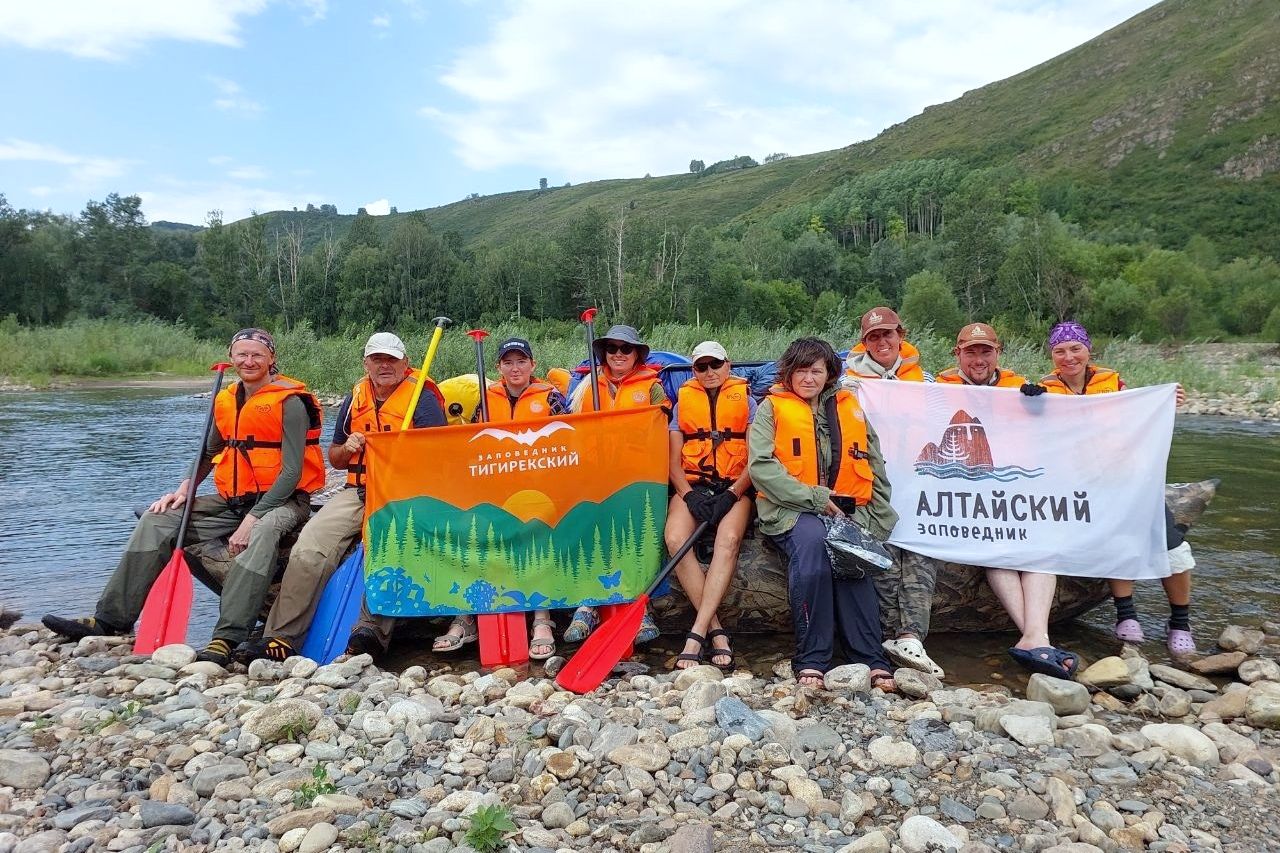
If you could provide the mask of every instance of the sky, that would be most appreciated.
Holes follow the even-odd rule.
[[[739,155],[803,154],[851,145],[938,103],[1044,62],[1154,5],[1154,0],[920,0],[911,4],[861,0],[647,0],[638,3],[585,0],[5,0],[0,3],[0,79],[6,80],[0,118],[0,191],[13,207],[73,214],[110,193],[140,195],[147,219],[203,224],[216,209],[227,222],[258,212],[333,203],[340,213],[406,211],[527,187],[685,172],[692,158],[711,162]]]

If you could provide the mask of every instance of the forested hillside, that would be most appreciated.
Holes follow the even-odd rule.
[[[1270,0],[1168,0],[1083,46],[1007,80],[985,86],[846,149],[758,164],[748,158],[691,167],[688,174],[545,188],[474,198],[431,210],[377,217],[340,215],[334,208],[270,213],[193,232],[171,223],[148,227],[136,196],[111,196],[72,218],[10,208],[0,195],[0,314],[42,325],[77,317],[146,315],[187,322],[210,336],[253,322],[287,329],[306,321],[320,334],[374,326],[412,329],[442,312],[458,318],[571,318],[582,305],[598,304],[608,317],[647,326],[670,320],[793,326],[883,303],[901,305],[908,322],[950,330],[967,318],[994,320],[1006,332],[1036,333],[1058,318],[1079,317],[1101,332],[1157,339],[1233,335],[1280,338],[1280,4]]]

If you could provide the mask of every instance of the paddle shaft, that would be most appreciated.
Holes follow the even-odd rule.
[[[662,568],[655,579],[643,594],[647,599],[654,591],[676,566],[695,544],[700,537],[709,526],[710,522],[704,521],[699,524],[688,538]]]
[[[183,508],[174,548],[175,553],[182,550],[198,485],[197,479],[210,432],[213,426],[216,401],[220,392],[225,372],[232,365],[219,362],[211,368],[215,373],[210,404],[201,434],[200,445],[190,470]]]
[[[488,422],[489,418],[487,399],[487,386],[484,357],[484,338],[488,336],[488,332],[483,330],[472,330],[467,333],[475,342],[477,378],[479,387],[479,406],[481,418],[481,422]]]
[[[600,406],[597,366],[594,345],[595,341],[594,318],[598,310],[594,308],[588,308],[582,313],[581,318],[584,323],[585,329],[590,376],[593,411],[600,411]]]
[[[403,421],[401,429],[406,430],[411,429],[414,414],[441,339],[444,331],[453,323],[450,319],[443,316],[434,318],[435,328],[425,355],[418,382],[417,382]]]

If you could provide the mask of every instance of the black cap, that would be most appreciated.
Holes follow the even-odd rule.
[[[532,349],[528,341],[520,338],[508,338],[500,343],[497,350],[497,358],[499,361],[506,355],[515,352],[520,352],[530,359],[534,359]]]

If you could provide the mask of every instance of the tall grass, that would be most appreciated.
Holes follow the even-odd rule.
[[[210,363],[225,357],[225,343],[197,339],[188,328],[151,321],[79,321],[60,328],[25,328],[0,320],[0,376],[41,386],[60,378],[119,377],[160,373],[181,376],[205,376]],[[1248,365],[1239,365],[1226,372],[1179,351],[1165,356],[1156,348],[1133,340],[1118,339],[1099,343],[1097,361],[1119,371],[1131,387],[1178,381],[1190,390],[1205,394],[1240,393],[1240,376],[1251,373]],[[342,394],[362,376],[362,346],[372,329],[352,329],[340,337],[318,337],[305,323],[276,336],[280,371],[302,380],[321,394]],[[711,338],[722,342],[733,359],[743,362],[777,359],[792,340],[803,335],[819,335],[843,350],[856,339],[848,319],[836,318],[823,329],[772,329],[752,326],[700,327],[689,324],[659,324],[644,336],[653,349],[688,354],[699,341]],[[585,358],[586,344],[582,325],[562,321],[504,322],[489,328],[485,351],[486,370],[492,378],[497,343],[509,336],[525,337],[531,342],[541,373],[554,366],[573,367]],[[475,371],[475,343],[456,327],[444,334],[430,375],[438,379]],[[1017,339],[1008,341],[1000,365],[1035,380],[1052,369],[1043,342]],[[927,330],[912,337],[926,369],[937,372],[954,363],[952,339]],[[403,335],[412,364],[419,365],[429,343],[430,331],[422,330]],[[1250,384],[1266,401],[1280,397],[1280,388],[1274,378],[1252,377]]]
[[[21,327],[10,318],[0,321],[0,376],[42,386],[61,378],[112,377],[159,373],[193,377],[207,375],[209,365],[225,356],[225,345],[199,340],[187,327],[154,321],[85,320],[58,327]]]

